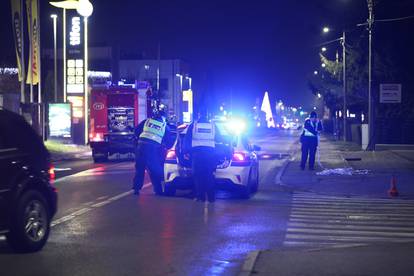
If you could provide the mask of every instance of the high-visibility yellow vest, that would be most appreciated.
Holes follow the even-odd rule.
[[[156,142],[160,144],[161,144],[163,138],[165,133],[166,128],[166,124],[165,122],[161,122],[157,120],[150,118],[148,119],[147,119],[144,125],[143,131],[140,135],[139,138],[145,138]]]
[[[316,135],[309,131],[305,128],[304,129],[304,135],[307,136],[312,137],[316,137]],[[310,123],[314,128],[316,132],[316,126],[317,122],[316,121],[315,126],[311,121]]]
[[[192,147],[197,147],[201,146],[214,148],[215,146],[215,127],[214,123],[194,123],[193,127],[192,138]]]

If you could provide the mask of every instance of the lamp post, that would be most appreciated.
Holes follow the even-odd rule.
[[[192,78],[188,76],[186,76],[186,78],[189,82],[189,90],[192,90]]]
[[[180,82],[180,91],[182,91],[182,85],[183,79],[183,75],[177,73],[176,76],[177,77],[179,78]]]
[[[88,142],[89,134],[89,114],[88,84],[88,17],[92,14],[93,10],[93,5],[87,0],[80,0],[76,10],[80,15],[84,17],[84,118],[85,122],[84,124],[85,144],[89,143]]]
[[[373,1],[371,0],[367,0],[369,15],[368,21],[369,43],[368,69],[368,147],[371,148],[372,142],[371,140],[373,135],[374,123],[372,96],[372,41],[372,28],[374,20],[373,9]]]
[[[347,89],[346,74],[346,34],[344,30],[342,33],[342,37],[339,38],[329,42],[325,44],[328,44],[337,41],[341,41],[342,49],[343,69],[343,112],[344,116],[343,117],[343,140],[346,141],[347,135],[347,129],[346,125],[347,115],[346,117],[347,112],[347,108],[346,93]],[[323,29],[323,33],[327,33],[331,30],[330,29],[329,27],[324,27]]]
[[[54,100],[56,104],[58,100],[57,93],[57,42],[56,38],[57,30],[57,16],[56,14],[52,14],[51,17],[53,20],[53,26],[54,44]]]

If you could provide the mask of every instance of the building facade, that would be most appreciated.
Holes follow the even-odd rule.
[[[126,82],[145,81],[149,83],[152,89],[157,95],[161,101],[161,103],[167,106],[170,117],[175,117],[178,122],[187,122],[192,120],[192,95],[191,84],[192,80],[188,75],[187,66],[180,60],[176,59],[168,60],[146,59],[138,60],[119,60],[119,79]]]

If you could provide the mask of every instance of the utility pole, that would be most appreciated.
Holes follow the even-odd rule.
[[[344,30],[342,36],[343,62],[343,133],[344,135],[343,140],[346,141],[347,139],[347,126],[346,122],[347,116],[347,111],[346,92],[347,88],[346,83],[346,39],[345,32]]]
[[[21,0],[20,5],[20,12],[21,16],[20,21],[20,29],[21,49],[20,63],[21,65],[21,80],[22,78],[20,85],[21,85],[20,90],[21,88],[21,103],[25,103],[26,102],[25,97],[26,74],[25,61],[25,52],[24,31],[24,21],[23,16],[25,12],[24,6],[24,2],[25,1]]]
[[[374,127],[374,123],[372,93],[372,29],[374,21],[373,8],[373,0],[367,0],[369,15],[368,21],[369,43],[368,69],[368,125],[368,135],[369,139],[368,142],[368,146],[371,150],[372,148],[373,137]]]
[[[56,14],[52,14],[51,17],[53,20],[53,28],[54,46],[54,102],[56,103],[58,102],[57,89],[57,16]]]

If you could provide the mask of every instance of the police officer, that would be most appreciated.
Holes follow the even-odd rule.
[[[321,122],[317,118],[317,114],[314,110],[310,113],[310,117],[305,120],[303,131],[301,135],[302,150],[301,163],[300,165],[302,170],[304,170],[309,155],[309,169],[314,171],[315,156],[318,144],[318,136],[320,131],[322,131],[322,126]]]
[[[145,169],[149,172],[150,177],[153,187],[154,193],[157,195],[162,195],[162,191],[163,171],[166,149],[170,148],[174,143],[174,139],[170,131],[165,118],[165,111],[159,108],[154,111],[152,117],[141,122],[135,129],[135,135],[137,139],[137,143],[135,153],[135,176],[133,182],[134,195],[139,195],[139,192],[143,185]]]
[[[215,202],[215,181],[214,174],[217,164],[217,159],[215,149],[215,143],[221,140],[220,134],[216,125],[208,120],[207,111],[206,109],[201,109],[199,115],[199,119],[195,122],[189,125],[184,140],[184,152],[190,153],[192,158],[192,169],[194,184],[195,200],[204,202],[206,199],[206,195],[209,202]]]

